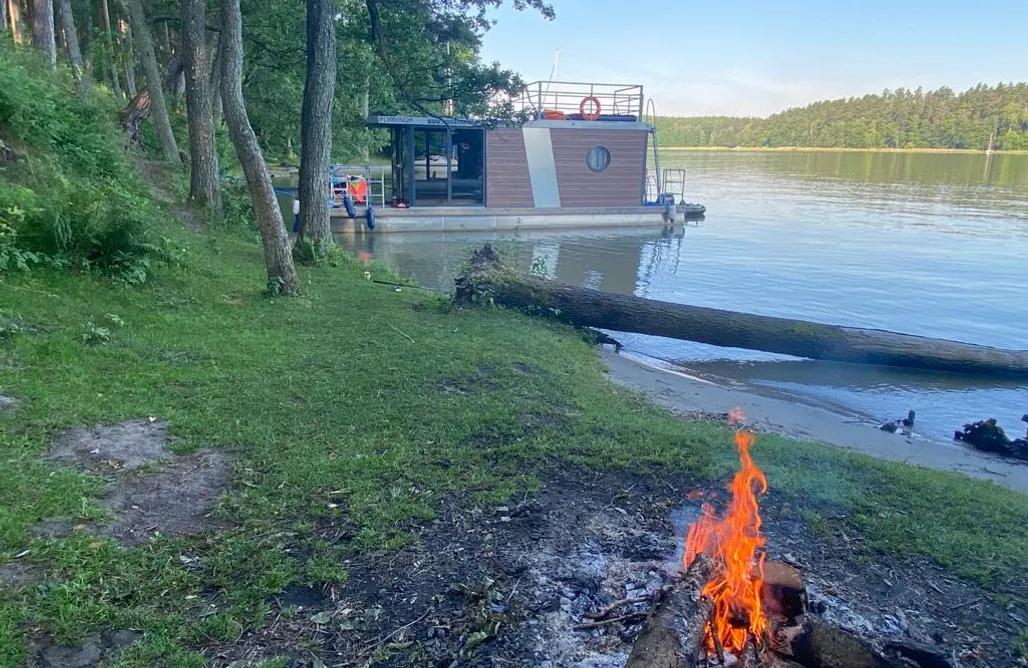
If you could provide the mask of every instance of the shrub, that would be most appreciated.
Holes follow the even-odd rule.
[[[88,100],[78,95],[72,83],[41,67],[34,54],[19,51],[6,43],[0,43],[0,135],[24,147],[24,157],[0,171],[0,271],[25,270],[36,264],[100,271],[134,282],[146,281],[152,261],[169,259],[163,251],[163,240],[153,232],[156,223],[163,215],[131,164],[113,121],[117,109],[114,99],[95,88]]]

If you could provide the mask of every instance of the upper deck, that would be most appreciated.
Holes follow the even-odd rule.
[[[639,123],[643,121],[645,99],[642,85],[545,81],[538,81],[527,84],[520,97],[514,100],[515,111],[527,113],[532,120],[553,120],[618,122]]]

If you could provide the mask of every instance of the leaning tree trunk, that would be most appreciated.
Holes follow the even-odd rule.
[[[301,127],[301,160],[299,172],[300,234],[318,245],[330,246],[332,242],[329,213],[326,203],[328,188],[328,173],[332,141],[332,112],[336,66],[333,0],[307,0],[306,19],[307,53],[307,73],[303,97]]]
[[[827,361],[895,366],[948,372],[1008,376],[1028,379],[1028,351],[1006,350],[878,330],[854,328],[671,303],[565,285],[520,274],[504,268],[492,248],[487,246],[475,254],[467,272],[458,279],[454,298],[459,304],[486,301],[506,306],[555,313],[575,325],[673,338],[726,347],[745,348]]]
[[[704,638],[712,607],[710,599],[700,597],[703,588],[711,576],[713,564],[707,557],[697,557],[678,581],[671,584],[671,588],[655,606],[644,623],[643,628],[635,642],[625,668],[693,668],[698,665],[698,658],[703,649]]]
[[[78,83],[82,94],[88,93],[89,85],[88,77],[85,72],[82,55],[70,0],[59,0],[60,6],[60,17],[66,45],[73,76]]]
[[[31,0],[31,25],[33,45],[40,53],[51,69],[56,69],[56,43],[54,17],[53,0]]]
[[[109,71],[112,87],[112,92],[119,101],[122,97],[122,92],[120,84],[120,79],[117,67],[117,60],[111,26],[110,16],[108,4],[108,0],[100,0],[101,17],[102,19],[105,33]]]
[[[177,145],[173,134],[162,88],[162,84],[153,48],[152,39],[147,23],[141,0],[126,0],[133,36],[137,43],[150,97],[150,104],[165,161],[174,163],[180,161]],[[127,62],[126,69],[130,66]]]
[[[271,177],[246,112],[242,91],[242,26],[239,0],[222,0],[221,68],[224,111],[231,139],[244,172],[255,218],[261,234],[270,291],[292,294],[298,291],[299,284],[280,207],[273,189]]]
[[[185,95],[186,99],[190,152],[190,184],[189,201],[202,208],[210,208],[217,212],[221,210],[219,172],[215,142],[210,83],[212,55],[205,43],[205,0],[181,0],[181,49],[186,81]]]

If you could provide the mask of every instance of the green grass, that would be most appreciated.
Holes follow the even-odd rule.
[[[23,322],[0,340],[0,390],[20,398],[21,408],[0,418],[0,564],[28,547],[23,561],[48,575],[43,585],[26,587],[0,601],[0,666],[20,666],[25,635],[44,634],[71,641],[97,628],[142,628],[147,634],[118,660],[117,666],[203,666],[197,646],[230,640],[266,622],[267,597],[290,583],[345,582],[344,555],[400,547],[412,541],[411,529],[456,494],[490,501],[537,489],[539,468],[557,461],[646,472],[657,467],[706,481],[727,475],[736,463],[728,431],[708,424],[681,422],[607,382],[594,350],[563,326],[500,310],[454,311],[430,292],[394,289],[365,280],[357,261],[341,257],[340,266],[305,269],[303,297],[265,298],[259,248],[252,241],[221,232],[202,237],[165,229],[174,243],[187,249],[182,266],[161,268],[145,286],[130,286],[94,276],[42,272],[6,277],[0,285],[0,322]],[[774,487],[825,535],[838,525],[865,536],[866,549],[932,557],[1000,591],[1028,564],[1028,498],[983,482],[886,463],[816,445],[762,436],[753,453]],[[229,448],[235,453],[235,476],[216,513],[230,528],[204,539],[158,538],[137,549],[120,549],[110,541],[77,535],[66,539],[31,538],[30,529],[45,517],[92,518],[99,512],[89,497],[102,484],[94,477],[45,465],[39,459],[54,434],[71,425],[110,422],[150,415],[166,417],[182,451],[208,447]],[[352,542],[333,545],[319,539],[314,526],[325,520],[353,526]],[[201,617],[205,590],[219,589],[223,602],[217,615]]]

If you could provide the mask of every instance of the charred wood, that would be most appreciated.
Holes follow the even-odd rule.
[[[702,589],[711,576],[713,566],[710,560],[703,556],[696,558],[679,580],[674,583],[652,610],[635,642],[625,668],[694,668],[697,664],[697,659],[703,650],[705,633],[712,608],[712,601],[701,596]]]

